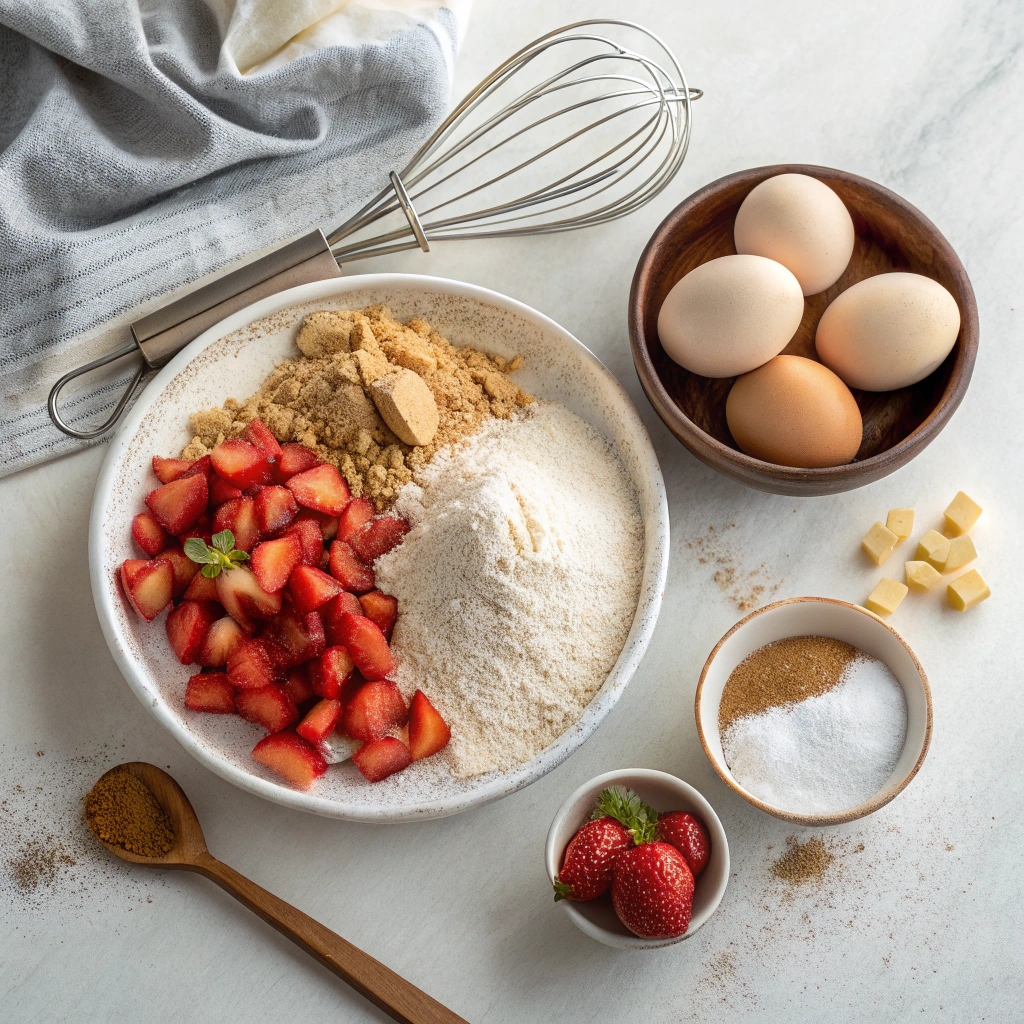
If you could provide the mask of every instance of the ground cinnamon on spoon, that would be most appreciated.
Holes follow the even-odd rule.
[[[172,847],[174,840],[174,830],[168,817],[149,788],[127,768],[116,768],[101,777],[87,795],[85,803],[86,820],[91,831],[102,841],[119,847],[138,856],[157,857],[166,854]]]

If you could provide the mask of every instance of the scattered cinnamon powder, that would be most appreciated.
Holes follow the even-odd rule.
[[[87,823],[94,834],[101,840],[140,856],[155,857],[166,854],[174,843],[174,831],[169,819],[149,788],[125,766],[110,770],[98,780],[86,797],[85,808]]]
[[[194,436],[182,453],[183,458],[198,459],[222,439],[240,435],[250,420],[259,417],[281,442],[295,441],[314,449],[322,459],[338,467],[354,495],[371,497],[379,512],[392,505],[400,488],[442,448],[475,433],[488,418],[508,419],[517,408],[534,401],[506,375],[521,367],[521,358],[490,357],[474,349],[455,347],[418,317],[403,325],[382,305],[359,310],[319,311],[307,315],[295,340],[301,356],[278,365],[254,395],[242,402],[229,398],[223,408],[194,413],[189,422]],[[370,389],[374,382],[403,368],[421,376],[436,401],[439,424],[428,444],[415,446],[404,443],[385,422],[374,403]]]
[[[801,844],[794,835],[786,839],[787,851],[773,863],[770,870],[774,877],[791,885],[795,885],[814,880],[821,880],[835,859],[833,854],[827,849],[822,839],[816,836]]]
[[[728,532],[736,528],[735,522],[726,526],[717,528],[713,523],[703,535],[686,542],[686,547],[696,554],[698,564],[713,566],[712,580],[739,611],[751,611],[777,592],[783,580],[773,580],[765,563],[750,571],[741,566],[741,560],[729,542]]]
[[[37,838],[27,841],[8,862],[8,868],[15,885],[24,892],[32,892],[40,885],[52,885],[63,868],[74,866],[77,862],[60,841],[48,834],[43,838]]]
[[[819,696],[838,685],[846,668],[860,653],[854,646],[838,640],[820,636],[797,636],[772,642],[753,652],[733,670],[724,689],[719,709],[719,728],[722,733],[739,718],[763,713],[771,708],[795,704],[813,696]]]

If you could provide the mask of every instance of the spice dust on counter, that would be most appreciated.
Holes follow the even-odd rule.
[[[795,836],[788,836],[786,852],[773,862],[770,869],[772,876],[789,885],[798,885],[813,881],[822,881],[835,859],[834,855],[826,846],[821,837],[815,836],[801,844]]]
[[[87,795],[85,803],[86,820],[91,830],[100,840],[140,856],[157,857],[166,854],[173,846],[174,832],[170,821],[150,789],[127,768],[115,768],[101,777]]]
[[[742,567],[742,558],[735,550],[727,534],[737,528],[735,522],[723,527],[717,527],[712,523],[703,535],[685,542],[687,548],[693,552],[699,565],[712,567],[712,580],[738,611],[746,612],[757,608],[774,595],[785,579],[774,580],[765,562],[751,571]]]
[[[21,934],[32,934],[47,921],[65,921],[126,910],[152,903],[155,894],[178,886],[173,875],[160,872],[141,872],[104,851],[89,829],[83,810],[83,797],[99,776],[114,764],[127,759],[127,747],[106,745],[82,754],[40,753],[35,746],[20,748],[4,745],[0,751],[0,899],[10,908],[17,908],[13,928]]]

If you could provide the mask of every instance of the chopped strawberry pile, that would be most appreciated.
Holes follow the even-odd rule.
[[[602,791],[591,818],[575,834],[564,851],[562,866],[554,882],[555,898],[587,901],[609,897],[615,912],[624,925],[639,937],[655,939],[674,938],[685,934],[689,926],[696,879],[703,871],[711,855],[710,839],[705,825],[698,817],[678,810],[660,815],[633,792],[612,787]],[[409,733],[413,758],[416,750],[411,721]]]
[[[373,784],[444,748],[451,738],[447,723],[420,689],[409,704],[394,681],[395,663],[389,643],[400,614],[397,599],[376,589],[373,562],[402,541],[410,525],[395,515],[378,515],[367,498],[352,498],[343,476],[303,444],[280,443],[259,419],[252,420],[241,437],[220,442],[209,455],[195,461],[154,456],[151,464],[158,483],[130,524],[133,542],[143,557],[128,559],[120,566],[119,579],[128,603],[148,622],[167,609],[165,627],[170,647],[179,662],[198,668],[185,685],[184,705],[193,712],[236,715],[267,732],[251,752],[255,760],[294,787],[306,789],[351,747],[353,764]]]

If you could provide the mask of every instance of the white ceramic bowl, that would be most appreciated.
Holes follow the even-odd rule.
[[[178,354],[146,388],[113,439],[96,487],[90,526],[90,564],[93,593],[99,619],[111,652],[136,695],[188,751],[217,774],[249,791],[282,804],[344,819],[387,822],[450,815],[521,789],[558,765],[585,741],[618,700],[639,663],[653,631],[663,595],[668,562],[669,518],[661,471],[642,422],[622,387],[590,351],[550,319],[511,298],[468,284],[414,275],[367,275],[304,285],[261,301],[219,323]],[[189,669],[177,662],[166,641],[162,615],[148,625],[132,612],[115,579],[122,560],[137,556],[129,536],[130,521],[155,483],[149,466],[152,454],[174,455],[187,441],[187,413],[251,394],[278,362],[296,354],[293,342],[300,320],[313,309],[359,307],[384,302],[403,320],[420,315],[456,344],[470,344],[494,354],[521,354],[526,362],[515,378],[532,394],[562,402],[613,443],[637,491],[645,530],[644,571],[639,602],[624,648],[602,687],[573,727],[531,761],[512,770],[463,781],[453,780],[443,768],[409,770],[374,786],[364,781],[351,763],[334,767],[306,793],[284,785],[249,756],[259,733],[237,717],[188,713],[181,702]]]
[[[590,817],[602,790],[610,786],[617,786],[634,790],[642,800],[660,812],[685,811],[701,818],[707,826],[711,845],[710,857],[706,868],[696,880],[691,920],[687,931],[681,936],[669,939],[647,939],[636,936],[621,923],[609,900],[580,901],[562,900],[558,903],[581,930],[598,941],[615,948],[650,949],[674,944],[692,936],[713,914],[722,900],[729,879],[730,861],[726,835],[718,816],[705,798],[689,784],[667,773],[648,769],[626,769],[610,772],[592,779],[574,792],[557,811],[548,833],[545,849],[545,862],[549,879],[553,884],[560,867],[565,848],[578,830]]]
[[[815,597],[796,597],[763,607],[740,621],[720,640],[707,659],[698,684],[695,699],[696,724],[706,755],[725,783],[753,805],[778,818],[806,826],[830,826],[864,817],[888,803],[907,786],[922,765],[929,747],[932,725],[931,695],[924,669],[905,640],[883,619],[862,607],[838,600]],[[718,724],[719,707],[727,680],[737,665],[761,646],[783,638],[815,634],[841,640],[886,663],[904,690],[908,714],[907,733],[903,750],[886,784],[870,800],[835,814],[819,815],[799,814],[768,805],[744,789],[732,775],[725,760]]]

